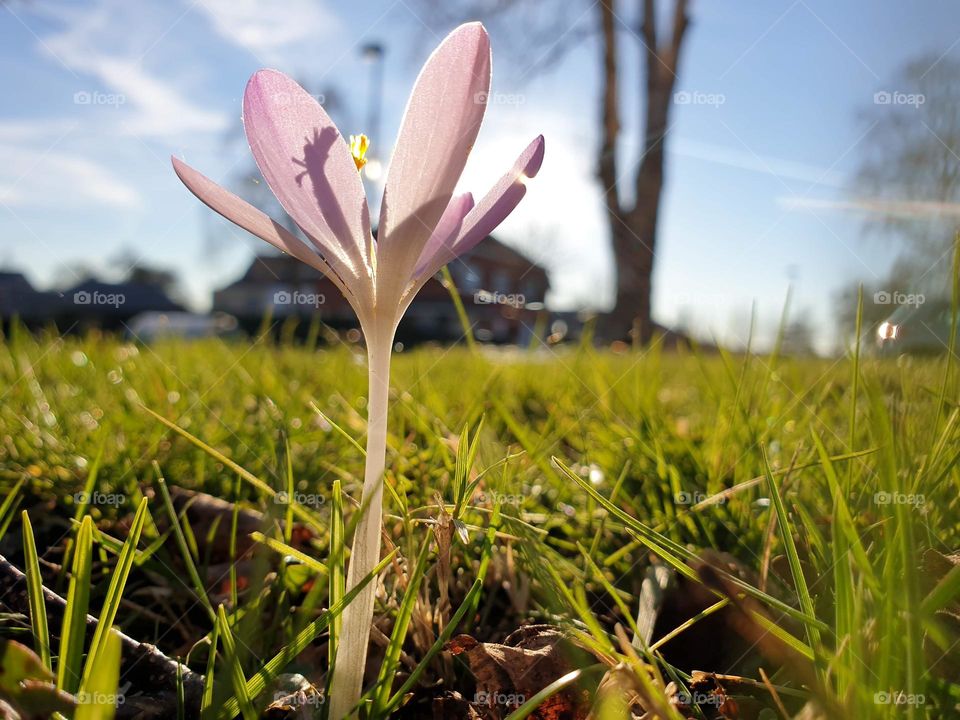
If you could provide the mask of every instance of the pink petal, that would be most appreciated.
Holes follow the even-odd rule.
[[[526,193],[526,182],[538,174],[544,156],[545,142],[542,134],[528,145],[518,158],[514,165],[464,218],[457,237],[452,244],[444,246],[429,262],[422,265],[415,275],[420,278],[432,276],[445,264],[472,248],[491,233],[514,210]]]
[[[433,258],[445,251],[450,252],[450,248],[459,235],[463,219],[474,208],[474,201],[471,193],[466,193],[455,197],[449,203],[433,233],[424,247],[414,272],[414,276],[419,275],[421,270],[428,266],[432,265]]]
[[[368,208],[360,177],[348,146],[320,104],[292,79],[275,70],[261,70],[254,74],[247,85],[243,101],[243,122],[250,147],[259,168],[269,186],[287,212],[337,271],[356,276],[366,275],[372,243]]]
[[[227,190],[176,158],[171,157],[173,168],[182,182],[196,197],[213,210],[245,230],[268,242],[280,250],[323,272],[338,286],[349,300],[351,295],[344,286],[340,279],[316,252],[302,241],[261,211]]]
[[[378,238],[378,266],[389,269],[389,282],[401,283],[408,277],[448,204],[479,130],[490,85],[491,61],[489,38],[481,23],[469,23],[461,26],[452,32],[433,53],[422,69],[410,97],[389,169],[382,205]]]

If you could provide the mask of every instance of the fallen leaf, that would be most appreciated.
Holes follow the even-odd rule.
[[[503,644],[481,642],[468,635],[457,636],[449,642],[446,649],[454,655],[464,656],[476,681],[476,692],[472,705],[482,717],[497,720],[507,716],[549,684],[576,668],[590,663],[590,656],[577,646],[558,628],[547,625],[530,625],[522,627],[507,638]],[[589,694],[574,685],[549,698],[528,717],[538,720],[581,720],[587,717],[589,709]]]

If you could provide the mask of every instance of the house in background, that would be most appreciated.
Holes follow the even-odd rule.
[[[61,299],[58,293],[37,291],[23,274],[15,271],[0,271],[0,321],[6,322],[15,317],[28,326],[42,325],[50,322],[60,304]]]
[[[146,312],[182,312],[184,307],[171,299],[161,285],[147,282],[129,282],[111,283],[88,279],[63,292],[57,319],[59,326],[76,326],[81,329],[92,326],[107,329],[121,329],[128,325],[132,318]]]
[[[53,324],[65,332],[93,327],[108,329],[120,329],[134,317],[145,312],[177,312],[183,309],[179,304],[171,300],[162,286],[144,281],[109,283],[91,279],[85,280],[62,292],[36,290],[22,273],[9,271],[0,271],[0,320],[6,322],[15,317],[29,327],[38,328]]]
[[[539,314],[545,311],[544,300],[550,285],[545,269],[493,238],[489,237],[452,263],[449,267],[475,335],[482,342],[526,344],[532,338]],[[354,313],[333,283],[318,271],[286,255],[257,256],[239,280],[214,293],[212,310],[236,316],[247,330],[257,327],[267,315],[277,318],[297,317],[307,320],[316,317],[335,329],[355,328],[358,324]],[[409,343],[428,341],[451,342],[463,337],[463,329],[448,290],[434,277],[427,282],[409,308],[397,332],[398,341]]]

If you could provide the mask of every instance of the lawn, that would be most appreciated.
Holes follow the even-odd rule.
[[[363,712],[366,717],[587,717],[616,718],[644,708],[653,717],[955,717],[960,699],[960,492],[960,417],[957,370],[942,359],[857,357],[814,359],[662,349],[617,353],[582,346],[516,350],[422,348],[394,353],[387,458],[384,540]],[[2,685],[0,692],[19,703],[59,703],[65,715],[103,711],[98,695],[120,697],[119,715],[150,707],[212,718],[256,717],[272,702],[271,717],[321,717],[343,599],[343,566],[363,475],[367,377],[362,347],[282,338],[136,344],[108,336],[33,335],[15,327],[0,343],[0,555],[27,575],[29,610],[6,606],[1,634],[37,652],[47,694]],[[189,666],[144,686],[131,663],[133,641],[149,643]],[[127,636],[118,690],[116,643],[104,627],[83,631],[83,612],[109,619]],[[63,608],[40,596],[39,584],[68,601]]]

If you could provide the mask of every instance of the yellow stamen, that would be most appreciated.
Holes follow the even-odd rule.
[[[350,150],[356,165],[358,172],[362,170],[367,161],[365,157],[369,146],[369,139],[363,133],[358,135],[350,135]]]

